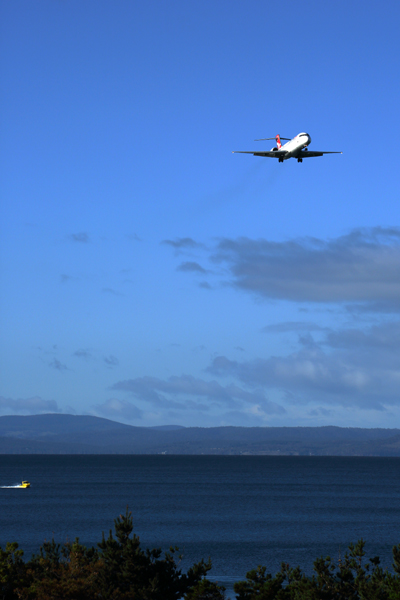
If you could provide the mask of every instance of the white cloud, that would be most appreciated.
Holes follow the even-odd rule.
[[[141,419],[143,415],[142,411],[132,403],[114,398],[112,398],[105,401],[104,403],[96,405],[93,407],[97,415],[119,421],[122,420],[130,422],[136,420]]]
[[[145,377],[116,382],[111,389],[130,393],[139,400],[148,403],[154,407],[171,410],[206,412],[212,408],[238,410],[249,404],[261,406],[264,414],[281,414],[285,412],[283,408],[277,404],[268,400],[263,391],[258,389],[248,391],[234,384],[223,386],[216,381],[208,381],[190,376],[185,375],[170,377],[167,381],[153,377]]]
[[[57,402],[53,400],[45,400],[38,396],[23,399],[21,398],[15,399],[0,397],[0,411],[9,413],[26,413],[30,414],[47,413],[58,413],[62,411],[58,407]]]
[[[176,242],[166,241],[178,251],[190,248],[189,240],[198,251],[207,252],[210,262],[221,267],[220,283],[268,299],[277,299],[301,302],[351,304],[348,308],[354,311],[369,310],[387,312],[400,312],[400,280],[398,276],[400,260],[400,228],[390,228],[375,227],[354,230],[348,234],[334,239],[324,240],[310,237],[279,242],[262,239],[255,240],[243,237],[235,239],[223,238],[210,250],[188,238]]]
[[[208,369],[213,375],[233,377],[250,387],[257,387],[267,391],[278,390],[288,403],[307,404],[332,405],[365,409],[386,410],[392,406],[400,405],[399,387],[400,379],[400,322],[379,324],[362,330],[348,329],[334,332],[328,331],[320,343],[316,343],[311,337],[299,338],[300,349],[286,356],[274,356],[239,362],[224,356],[216,357]]]

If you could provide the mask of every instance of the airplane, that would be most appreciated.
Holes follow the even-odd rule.
[[[255,156],[278,158],[279,162],[282,162],[291,158],[296,158],[300,164],[304,158],[321,156],[325,154],[339,153],[342,154],[342,152],[335,152],[309,151],[308,146],[311,142],[311,138],[309,134],[302,132],[292,139],[288,138],[281,138],[280,135],[276,135],[275,138],[265,138],[254,141],[276,140],[276,147],[274,147],[269,151],[234,151],[231,153],[243,153],[252,154]],[[288,141],[282,147],[281,140]]]

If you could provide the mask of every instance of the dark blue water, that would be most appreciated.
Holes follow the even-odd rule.
[[[311,572],[313,560],[322,555],[336,558],[349,544],[363,537],[367,542],[367,557],[379,555],[386,567],[391,565],[391,546],[400,543],[400,458],[285,457],[155,456],[2,456],[0,460],[0,486],[14,485],[24,479],[31,481],[31,489],[0,488],[0,546],[4,547],[7,541],[17,541],[28,556],[37,551],[44,540],[54,537],[59,543],[79,537],[82,543],[94,546],[113,525],[113,519],[129,506],[133,514],[134,528],[144,546],[166,548],[177,545],[183,551],[185,567],[202,558],[212,557],[213,567],[210,575],[231,590],[233,582],[244,578],[247,571],[262,563],[275,574],[283,560]]]

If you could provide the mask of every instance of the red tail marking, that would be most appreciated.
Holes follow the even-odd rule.
[[[281,143],[280,136],[278,135],[276,135],[276,141],[278,150],[279,149],[281,149],[282,145]]]

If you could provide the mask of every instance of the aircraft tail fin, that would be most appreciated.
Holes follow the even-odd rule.
[[[279,134],[275,136],[276,141],[278,150],[280,150],[282,146]]]

